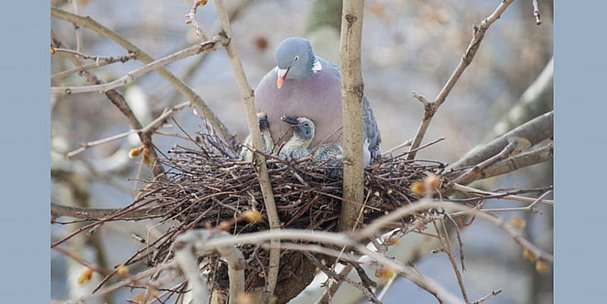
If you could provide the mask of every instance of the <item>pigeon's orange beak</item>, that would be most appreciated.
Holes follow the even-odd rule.
[[[278,89],[279,89],[282,87],[283,83],[286,78],[290,68],[282,69],[278,68],[276,74],[277,72],[277,80],[276,84]]]

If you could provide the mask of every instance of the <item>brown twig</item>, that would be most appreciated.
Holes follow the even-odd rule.
[[[466,303],[470,303],[466,290],[461,272],[458,267],[454,256],[452,252],[452,248],[449,239],[449,234],[445,226],[443,218],[439,220],[439,225],[436,224],[436,220],[433,220],[432,222],[437,232],[438,238],[441,242],[443,251],[448,257],[454,271],[461,292],[464,299]]]
[[[229,17],[222,0],[215,0],[215,5],[222,28],[229,41],[226,46],[226,50],[235,76],[237,85],[244,103],[248,126],[253,142],[253,146],[255,150],[262,150],[262,144],[261,133],[257,121],[257,117],[254,105],[254,94],[246,78],[242,64],[235,45],[232,39],[231,28]],[[255,165],[259,180],[259,184],[261,188],[271,230],[280,229],[281,224],[276,208],[271,182],[266,164],[264,155],[257,153],[255,155]],[[280,261],[280,245],[278,240],[273,240],[270,255],[269,267],[267,279],[266,293],[264,302],[270,302],[274,294],[275,287],[278,280],[278,276]]]
[[[414,96],[424,105],[424,118],[419,126],[410,149],[411,152],[418,147],[421,143],[431,121],[439,107],[443,104],[447,97],[466,69],[472,61],[478,50],[486,32],[493,23],[501,17],[504,12],[512,2],[514,0],[503,0],[493,13],[486,18],[477,26],[475,25],[473,29],[473,36],[457,67],[436,97],[431,103],[421,95],[414,92]],[[414,151],[406,157],[410,160],[415,158],[416,154]]]
[[[245,261],[242,252],[232,245],[211,248],[206,246],[207,242],[212,239],[224,235],[229,235],[225,232],[221,231],[197,230],[192,230],[177,237],[174,244],[175,252],[175,259],[183,272],[184,272],[192,289],[193,304],[202,304],[207,298],[208,290],[200,275],[197,259],[200,256],[205,256],[211,254],[215,250],[228,262],[229,291],[229,304],[237,303],[238,295],[245,292],[245,278],[244,269]]]
[[[502,160],[507,157],[516,149],[519,144],[519,142],[515,140],[511,140],[500,152],[493,156],[474,166],[453,180],[453,183],[462,183],[462,181],[466,181],[475,180],[481,175],[482,170],[495,163]],[[467,182],[463,183],[466,184]]]
[[[536,25],[541,25],[542,22],[540,18],[540,12],[538,2],[538,0],[532,0],[533,10],[533,15],[535,19]]]
[[[480,171],[480,178],[487,178],[512,172],[522,168],[540,163],[551,160],[553,156],[553,142],[540,148],[522,153],[504,160],[498,162]]]
[[[179,111],[189,106],[191,102],[184,102],[184,103],[170,107],[164,110],[162,114],[149,124],[141,129],[132,130],[118,134],[102,139],[86,143],[81,144],[81,147],[70,152],[66,155],[68,159],[73,157],[87,149],[98,145],[103,144],[126,137],[131,134],[135,133],[144,134],[151,134],[160,128],[165,124],[167,119],[172,116],[175,112]]]
[[[130,60],[135,58],[134,54],[130,53],[126,55],[120,56],[109,56],[111,57],[92,55],[88,55],[74,50],[62,48],[53,48],[53,51],[57,53],[63,53],[75,55],[84,59],[90,60],[94,60],[96,63],[96,65],[100,65],[101,63],[110,64],[118,62],[124,63]]]
[[[227,41],[222,35],[216,35],[209,40],[156,60],[127,73],[126,75],[122,77],[107,83],[85,86],[71,87],[73,86],[51,87],[51,93],[58,94],[72,94],[92,92],[102,92],[104,93],[112,89],[127,85],[136,79],[154,70],[187,57],[199,54],[206,54],[211,51],[213,51],[225,45]]]
[[[86,27],[111,40],[117,43],[135,55],[136,59],[141,61],[146,64],[152,63],[155,59],[132,43],[116,33],[92,19],[91,17],[85,17],[67,12],[53,7],[51,7],[51,14],[55,17],[82,26]],[[207,105],[198,94],[165,68],[160,66],[157,70],[158,74],[170,83],[173,87],[187,98],[197,110],[201,112],[202,114],[222,140],[228,140],[232,135],[221,121]]]
[[[533,119],[506,133],[497,138],[480,148],[474,149],[465,155],[459,160],[448,167],[448,169],[457,169],[475,165],[497,154],[505,148],[508,145],[512,138],[523,138],[529,141],[530,145],[533,146],[547,139],[552,139],[553,135],[553,112],[551,111]]]
[[[122,95],[115,90],[112,89],[105,92],[106,97],[116,106],[127,119],[133,129],[140,129],[142,125],[139,120],[134,114],[130,107]],[[152,134],[145,132],[140,132],[138,135],[141,142],[148,150],[148,154],[149,160],[148,165],[150,165],[155,176],[160,176],[164,173],[164,169],[156,163],[157,155],[151,138]],[[80,74],[84,76],[88,82],[94,85],[98,85],[103,82],[95,75],[83,68],[80,69]],[[76,58],[76,54],[70,53],[68,51],[68,57],[75,66],[82,67],[82,63]],[[53,33],[52,36],[53,44],[60,47],[64,44]]]
[[[471,303],[472,304],[479,304],[483,302],[489,298],[489,297],[494,296],[495,296],[501,293],[502,291],[500,288],[499,290],[495,290],[491,292],[477,300]]]

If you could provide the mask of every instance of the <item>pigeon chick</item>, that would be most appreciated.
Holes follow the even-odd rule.
[[[260,152],[267,154],[271,154],[273,150],[274,146],[274,142],[271,135],[270,130],[269,121],[266,112],[258,112],[257,115],[258,125],[260,129],[262,142],[262,148]],[[252,161],[253,153],[251,149],[253,146],[252,137],[249,135],[245,140],[241,149],[240,154],[242,159],[248,162]]]
[[[283,146],[279,153],[279,158],[283,160],[297,160],[310,155],[309,147],[315,135],[315,125],[313,121],[306,117],[300,117],[282,116],[281,120],[290,125],[292,129],[292,136]]]

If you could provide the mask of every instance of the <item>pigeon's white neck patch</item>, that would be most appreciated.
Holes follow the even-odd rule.
[[[322,70],[322,65],[318,59],[318,58],[315,57],[314,63],[313,64],[312,71],[315,73],[321,70]]]

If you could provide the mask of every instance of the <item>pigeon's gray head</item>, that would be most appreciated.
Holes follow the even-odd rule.
[[[313,73],[315,69],[319,69],[317,61],[309,41],[303,38],[297,37],[292,37],[281,42],[276,51],[275,58],[277,66],[277,87],[281,88],[285,79],[297,79]]]
[[[264,112],[258,112],[257,115],[258,124],[261,131],[264,131],[269,130],[269,122],[267,114]]]
[[[312,120],[305,117],[298,117],[282,116],[280,119],[292,126],[294,136],[306,141],[310,141],[314,138],[315,132],[315,126]]]

